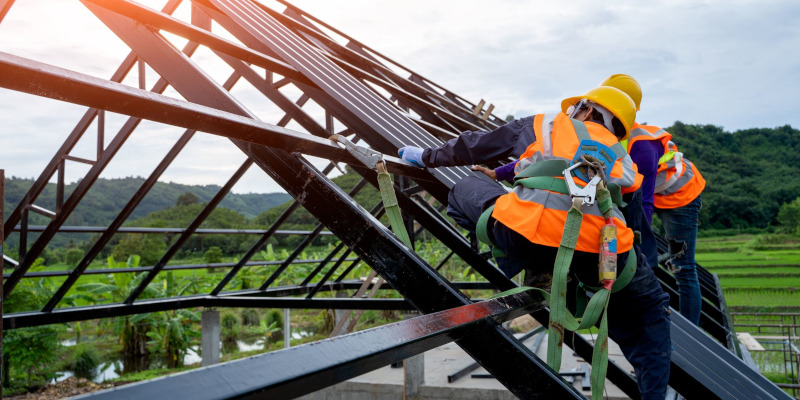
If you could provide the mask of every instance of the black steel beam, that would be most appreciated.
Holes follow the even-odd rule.
[[[360,299],[338,298],[317,298],[313,299],[280,297],[250,297],[244,296],[216,297],[204,295],[175,297],[153,300],[142,300],[129,305],[121,303],[57,309],[51,312],[43,312],[39,311],[9,314],[3,315],[3,323],[4,329],[12,329],[35,326],[132,315],[147,313],[191,308],[216,307],[282,308],[303,309],[338,309],[410,310],[414,308],[404,299]]]
[[[331,250],[327,256],[318,264],[300,284],[302,286],[309,284],[319,273],[324,267],[332,261],[333,257],[341,251],[345,247],[343,243],[339,243],[335,248]]]
[[[439,90],[445,93],[444,97],[456,103],[458,106],[473,109],[476,105],[469,101],[455,94],[451,91],[431,81],[403,65],[397,62],[374,49],[349,36],[345,33],[317,18],[285,0],[277,0],[278,2],[295,11],[295,13],[320,25],[342,37],[347,39],[349,42],[347,47],[356,49],[360,52],[366,52],[371,53],[394,65],[395,66],[412,74],[410,80],[433,91]],[[493,116],[495,122],[501,124],[505,122],[501,119]],[[458,104],[459,101],[464,104]]]
[[[96,275],[100,274],[104,275],[120,273],[131,273],[148,272],[153,270],[154,266],[139,266],[141,267],[101,269],[86,269],[80,275]],[[239,263],[226,262],[224,263],[212,263],[200,264],[178,265],[168,265],[163,267],[161,271],[180,270],[193,270],[211,268],[225,268],[236,267]],[[71,275],[71,270],[46,270],[44,271],[30,271],[21,277],[24,279],[31,278],[53,277],[67,276]],[[251,261],[242,264],[242,267],[251,267],[275,265],[281,265],[284,261]],[[322,259],[310,259],[306,260],[295,260],[292,264],[313,264],[322,262]],[[355,261],[357,258],[338,259],[337,261]],[[11,273],[5,273],[2,275],[6,278],[11,277]],[[215,293],[210,294],[215,295]]]
[[[286,399],[298,397],[404,359],[458,339],[479,334],[481,324],[496,324],[523,314],[535,307],[527,295],[517,294],[489,301],[458,307],[379,327],[309,344],[203,368],[143,383],[116,388],[88,395],[84,399],[108,399],[177,398],[210,399],[230,398],[245,399]],[[584,398],[573,389],[550,398]],[[519,397],[529,399],[546,397],[528,394]],[[564,382],[556,375],[550,374],[553,382]],[[515,365],[512,369],[522,369]]]
[[[66,157],[94,120],[98,113],[98,109],[88,109],[84,115],[37,179],[9,217],[5,224],[9,226],[15,226],[19,223],[22,212],[28,204],[32,204],[41,192],[43,191],[50,179],[57,170],[63,172],[64,157]],[[120,82],[126,77],[137,61],[137,57],[135,52],[129,53],[110,79],[111,82]],[[162,13],[169,15],[179,6],[182,0],[170,0],[162,9]],[[8,230],[5,235],[9,235],[12,231]]]
[[[51,297],[41,311],[47,312],[52,311],[100,252],[116,233],[120,232],[120,227],[150,190],[155,184],[157,180],[193,136],[194,132],[190,130],[185,132],[147,179],[123,208],[108,228],[102,228],[102,234],[93,244],[78,264],[70,271],[68,277]],[[58,232],[65,232],[64,227],[60,227]]]
[[[193,233],[222,201],[234,186],[253,164],[252,159],[248,159],[234,172],[233,175],[226,183],[203,208],[186,229],[174,242],[142,280],[137,287],[132,290],[124,302],[131,305],[142,293],[158,274],[189,239]]]
[[[277,230],[277,229],[288,217],[292,215],[299,205],[298,201],[294,201],[290,205],[276,220],[271,226],[250,248],[231,270],[217,285],[211,292],[211,295],[218,295],[239,271],[243,267],[248,264],[248,262],[260,249]]]
[[[685,397],[692,398],[733,400],[744,399],[782,399],[788,400],[792,398],[762,375],[748,366],[730,351],[709,337],[702,331],[674,310],[672,310],[670,335],[673,343],[672,364],[670,385]]]
[[[379,271],[384,278],[419,309],[426,312],[433,312],[469,303],[469,300],[438,275],[415,254],[362,208],[354,205],[351,199],[307,161],[281,151],[234,141],[239,147],[293,196],[310,212],[362,258]],[[457,342],[488,370],[495,372],[499,380],[520,397],[548,396],[581,397],[571,387],[552,373],[542,361],[521,349],[518,343],[498,324],[478,323],[474,334]],[[248,114],[209,78],[198,72],[190,61],[176,52],[165,40],[141,25],[86,2],[92,11],[177,89],[187,100],[210,104],[244,116]],[[253,119],[241,117],[241,123],[254,124]],[[229,128],[236,129],[235,123]]]
[[[311,242],[315,239],[317,234],[324,228],[324,224],[318,224],[312,232],[312,234],[308,236],[300,243],[298,245],[282,264],[278,267],[274,273],[263,282],[259,289],[262,290],[266,290],[271,284],[275,282],[282,272],[286,270],[292,263],[294,259],[298,257]],[[362,179],[352,188],[348,194],[348,197],[352,198],[366,185],[366,181]]]
[[[185,232],[186,228],[162,228],[140,227],[121,227],[115,230],[109,227],[95,226],[62,226],[56,231],[59,233],[102,233],[110,231],[117,233],[167,234],[181,234]],[[261,235],[266,234],[269,230],[257,229],[225,229],[201,228],[194,231],[194,235],[208,235],[212,234],[231,235]],[[313,231],[293,230],[278,230],[273,231],[272,235],[277,236],[309,236]],[[30,225],[27,232],[41,232],[45,230],[47,226],[41,225]],[[328,231],[323,231],[317,234],[323,236],[330,236],[333,234]],[[18,231],[22,228],[18,224],[13,230]]]
[[[361,164],[344,149],[330,141],[231,113],[149,92],[5,53],[0,51],[0,87],[110,111],[162,123],[200,131],[246,142],[325,158],[335,162],[342,162],[353,165]],[[432,179],[429,173],[392,156],[384,156],[389,172],[402,174],[424,182]]]

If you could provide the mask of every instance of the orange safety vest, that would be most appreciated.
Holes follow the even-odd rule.
[[[564,112],[552,115],[535,115],[533,125],[536,140],[526,149],[514,170],[517,174],[533,163],[545,160],[561,159],[571,161],[578,148],[581,138],[572,123],[583,124],[586,128],[590,139],[600,142],[612,148],[617,158],[612,169],[608,183],[615,183],[624,190],[635,191],[641,183],[643,177],[636,172],[635,165],[613,134],[600,124],[579,122],[570,119]],[[572,205],[571,196],[547,190],[526,188],[522,185],[516,185],[512,192],[497,198],[492,215],[496,220],[525,237],[531,242],[551,247],[558,247],[562,236],[568,212]],[[600,230],[606,222],[596,202],[593,206],[583,206],[583,218],[576,249],[583,252],[598,253],[600,246]],[[633,242],[633,231],[627,227],[624,217],[615,204],[612,217],[617,227],[617,253],[621,254],[631,250]],[[574,178],[582,187],[586,183]]]
[[[660,128],[654,126],[642,125],[635,123],[632,129],[628,145],[628,151],[637,140],[657,140],[661,142],[664,148],[664,155],[659,161],[654,192],[654,207],[662,209],[673,209],[687,205],[696,198],[703,190],[705,186],[705,181],[693,163],[683,157],[672,140],[672,135]]]

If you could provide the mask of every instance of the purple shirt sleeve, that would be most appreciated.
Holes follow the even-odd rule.
[[[642,205],[649,224],[652,223],[652,215],[654,208],[654,193],[656,177],[658,169],[658,160],[664,153],[663,145],[659,141],[649,140],[639,140],[633,144],[629,153],[632,160],[637,165],[639,173],[643,175],[643,179],[641,187],[642,193]]]
[[[516,165],[518,160],[494,169],[496,175],[496,181],[504,181],[513,182],[514,176],[515,176],[514,171]]]

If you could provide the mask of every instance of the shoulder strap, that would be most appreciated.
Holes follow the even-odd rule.
[[[572,124],[578,138],[578,142],[585,140],[592,140],[585,125],[583,122],[570,118]]]

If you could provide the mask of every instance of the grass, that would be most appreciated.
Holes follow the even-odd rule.
[[[706,267],[706,269],[722,278],[730,279],[755,275],[762,276],[762,275],[779,276],[800,276],[800,266],[796,267],[774,267],[766,266],[762,267],[744,266],[727,266],[729,267],[717,268],[710,268]]]
[[[741,288],[745,287],[752,288],[785,288],[787,287],[796,288],[800,287],[800,276],[795,277],[777,278],[764,278],[742,277],[730,278],[732,277],[725,277],[724,279],[720,275],[720,282],[724,290],[731,288]]]
[[[714,237],[697,239],[696,261],[709,271],[718,275],[728,305],[732,310],[743,311],[800,311],[800,270],[800,244],[795,236],[767,234],[765,235],[744,235],[718,238]]]

